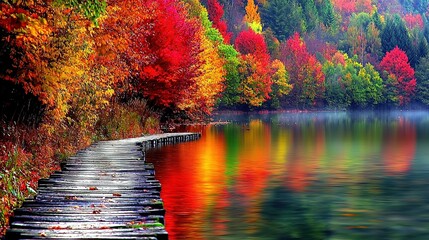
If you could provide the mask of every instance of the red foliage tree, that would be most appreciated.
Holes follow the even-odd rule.
[[[291,38],[286,41],[281,47],[280,60],[284,63],[286,68],[290,75],[291,82],[294,86],[291,94],[299,104],[310,105],[316,104],[317,99],[323,95],[325,77],[322,71],[322,66],[315,56],[308,52],[305,42],[301,39],[299,34],[295,33]]]
[[[332,2],[335,8],[340,12],[345,15],[352,14],[350,13],[356,12],[356,1],[354,0],[333,0]]]
[[[184,100],[192,97],[192,92],[187,90],[196,84],[195,77],[197,76],[200,63],[198,56],[200,49],[200,26],[195,19],[187,19],[187,12],[182,4],[174,0],[146,0],[138,1],[123,0],[111,2],[110,17],[103,25],[105,41],[112,59],[111,65],[122,64],[121,71],[125,68],[129,75],[124,84],[124,88],[131,88],[131,93],[141,94],[158,106],[175,108],[181,104]]]
[[[10,32],[16,29],[25,27],[27,23],[21,19],[20,19],[15,15],[17,14],[26,15],[30,15],[29,12],[21,8],[14,7],[11,5],[3,3],[0,3],[0,12],[2,13],[2,17],[0,19],[0,29],[4,29],[5,31]]]
[[[387,52],[385,56],[382,60],[380,64],[381,69],[387,72],[391,76],[393,76],[395,81],[397,81],[392,84],[397,88],[399,103],[401,105],[406,105],[414,94],[416,86],[416,82],[414,69],[411,67],[406,53],[397,47],[389,52]]]
[[[225,43],[229,43],[230,41],[231,35],[232,34],[227,31],[227,25],[225,21],[222,18],[224,14],[223,6],[216,0],[208,0],[208,5],[207,10],[208,8],[209,19],[213,22],[213,26],[222,34]]]
[[[235,46],[242,55],[241,58],[241,66],[239,70],[243,79],[242,82],[241,87],[243,95],[242,102],[254,106],[260,106],[265,100],[269,99],[269,94],[271,91],[272,82],[270,76],[271,75],[270,68],[270,56],[263,35],[255,33],[252,29],[241,31],[238,35],[235,42]]]
[[[421,15],[419,14],[407,14],[403,17],[405,21],[408,28],[409,29],[413,29],[417,27],[418,28],[421,30],[423,29],[424,25],[424,23]]]
[[[269,56],[267,46],[264,39],[263,35],[255,33],[253,30],[249,29],[243,31],[239,33],[235,41],[235,46],[238,51],[242,54],[253,54],[263,58],[269,60]]]
[[[142,57],[150,56],[150,61],[148,65],[142,67],[139,75],[140,81],[137,87],[142,90],[143,94],[150,99],[155,100],[160,104],[166,106],[180,102],[182,98],[190,97],[187,93],[187,89],[194,84],[194,77],[196,76],[199,65],[198,57],[199,45],[198,26],[196,22],[186,19],[186,13],[183,7],[179,6],[174,0],[162,0],[158,2],[155,17],[148,25],[154,24],[153,31],[144,38],[136,39],[133,47],[138,48],[143,44],[147,42],[147,55]],[[154,1],[147,1],[150,8]]]

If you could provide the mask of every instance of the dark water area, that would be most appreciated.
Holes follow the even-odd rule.
[[[247,115],[216,115],[216,121],[229,121],[229,124],[215,124],[202,127],[188,127],[189,131],[202,131],[201,140],[150,150],[147,155],[147,160],[155,164],[157,178],[162,182],[162,196],[166,210],[166,227],[171,239],[429,239],[429,112],[372,112],[358,113],[336,112],[294,113]]]

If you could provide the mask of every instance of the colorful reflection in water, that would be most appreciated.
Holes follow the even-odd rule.
[[[334,113],[309,113],[219,116],[219,120],[231,120],[231,124],[196,127],[188,130],[202,131],[203,137],[198,141],[152,150],[148,153],[148,161],[154,163],[163,188],[162,195],[167,210],[166,225],[172,239],[405,239],[426,239],[429,235],[429,124],[429,112],[351,113]]]

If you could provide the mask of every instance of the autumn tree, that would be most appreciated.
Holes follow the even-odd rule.
[[[260,33],[262,32],[262,29],[261,18],[258,11],[258,7],[259,6],[255,5],[254,0],[248,0],[246,7],[245,6],[246,14],[243,20],[247,25],[249,27],[255,32]]]
[[[1,170],[9,172],[8,179],[0,178],[0,192],[2,199],[0,206],[0,220],[2,227],[6,225],[5,217],[10,214],[10,210],[18,206],[11,206],[27,196],[28,191],[36,186],[39,178],[48,176],[53,170],[58,168],[55,156],[67,155],[77,148],[87,146],[92,139],[99,112],[107,107],[113,92],[108,78],[103,77],[109,74],[97,73],[93,36],[98,18],[104,11],[104,1],[73,2],[73,6],[60,1],[37,1],[1,1],[0,6],[0,94],[4,96],[0,97],[0,122],[2,129],[0,136],[0,166]],[[89,8],[94,11],[85,13],[84,9]],[[13,164],[4,165],[8,161]],[[7,191],[3,188],[7,185]]]
[[[266,44],[262,35],[255,33],[253,30],[249,29],[239,33],[236,39],[235,44],[236,47],[242,55],[241,58],[239,70],[241,77],[241,85],[240,87],[242,95],[242,102],[251,106],[261,106],[263,102],[269,99],[269,94],[271,91],[272,80],[271,82],[270,59]]]
[[[351,80],[351,86],[349,86],[350,91],[349,92],[352,101],[351,106],[355,108],[363,108],[372,107],[378,104],[382,103],[383,99],[382,91],[383,87],[382,83],[382,79],[379,74],[372,65],[368,63],[363,66],[356,62],[352,62],[356,71],[357,75],[352,77],[352,79],[348,78],[349,75],[346,73],[345,81],[348,82]],[[346,71],[349,70],[346,64]],[[353,72],[355,70],[349,69]]]
[[[67,123],[73,122],[89,129],[94,125],[97,119],[97,111],[107,104],[112,94],[111,84],[94,74],[91,70],[94,63],[93,58],[94,42],[91,36],[94,26],[90,19],[95,20],[96,16],[86,18],[80,11],[73,12],[65,5],[59,4],[55,6],[38,2],[33,2],[28,6],[23,5],[14,7],[10,5],[1,5],[11,11],[2,18],[8,23],[8,17],[16,18],[21,25],[11,25],[19,27],[14,29],[6,25],[6,29],[10,29],[9,35],[6,45],[11,52],[2,58],[6,60],[1,78],[3,80],[10,81],[22,87],[26,93],[36,96],[45,110],[46,121],[51,128],[62,122],[67,117],[71,120]],[[22,7],[28,7],[31,11],[20,9]],[[77,108],[83,110],[78,112]]]
[[[350,49],[349,54],[358,56],[360,62],[364,64],[369,59],[373,59],[378,60],[378,56],[381,49],[381,45],[380,32],[370,15],[366,13],[362,12],[361,13],[351,15],[350,22],[347,31],[347,38]]]
[[[199,69],[199,73],[196,78],[196,84],[188,90],[193,92],[194,96],[181,104],[180,109],[186,109],[186,112],[194,114],[203,113],[203,115],[209,114],[218,101],[220,94],[225,89],[224,82],[227,74],[230,70],[229,66],[231,65],[229,59],[224,57],[223,53],[225,47],[230,45],[225,44],[224,40],[219,30],[215,28],[209,19],[207,10],[201,4],[198,0],[187,0],[188,5],[187,9],[191,17],[196,19],[202,24],[199,30],[199,34],[200,50],[198,55],[201,65]]]
[[[354,0],[332,0],[333,6],[343,15],[349,15],[355,12],[356,12],[356,1]]]
[[[179,108],[185,110],[190,114],[194,114],[201,115],[210,114],[216,103],[217,98],[224,89],[224,85],[223,85],[225,74],[224,61],[219,54],[218,50],[214,43],[205,35],[204,31],[201,31],[200,40],[200,51],[198,56],[201,63],[199,70],[201,72],[195,77],[196,84],[190,87],[189,91],[193,93],[194,97],[185,99],[180,103]]]
[[[132,94],[136,96],[142,96],[150,101],[155,106],[162,108],[179,109],[182,104],[194,96],[190,88],[194,88],[201,64],[199,56],[200,48],[200,26],[197,19],[188,19],[186,10],[183,4],[174,0],[160,1],[150,0],[135,2],[124,0],[111,3],[111,14],[112,20],[105,23],[102,28],[109,32],[113,32],[117,34],[105,34],[107,43],[114,53],[113,58],[121,57],[115,61],[124,64],[129,73],[124,86],[129,89],[127,94]]]
[[[325,82],[326,90],[325,94],[328,105],[333,108],[356,108],[360,109],[365,108],[370,108],[382,103],[384,102],[383,93],[383,81],[379,74],[371,64],[367,63],[365,66],[360,63],[354,58],[349,58],[347,54],[336,53],[333,59],[324,63],[323,68],[326,78]]]
[[[336,52],[331,61],[326,61],[323,65],[323,71],[325,75],[325,100],[327,103],[328,107],[332,108],[336,108],[345,109],[349,107],[351,103],[351,99],[347,94],[347,87],[342,80],[343,76],[344,69],[346,64],[345,61],[345,55],[340,52]]]
[[[106,1],[102,0],[89,0],[83,1],[63,0],[56,0],[56,3],[64,6],[68,8],[76,11],[92,21],[97,24],[99,19],[105,12],[107,5]]]
[[[219,106],[224,107],[233,107],[238,105],[241,103],[240,78],[239,68],[240,64],[239,54],[233,46],[229,45],[220,46],[220,53],[222,57],[226,62],[225,67],[226,72],[225,81],[225,87],[221,97],[218,102]]]
[[[398,104],[402,106],[408,104],[411,100],[414,95],[416,87],[416,80],[414,74],[414,69],[410,65],[408,58],[405,52],[396,46],[392,51],[387,52],[380,64],[381,69],[386,72],[385,76],[386,84],[386,89],[393,89],[397,92],[397,96]]]
[[[421,15],[419,14],[406,14],[403,18],[405,22],[408,29],[411,29],[418,28],[421,30],[423,29],[424,25],[423,19]]]
[[[279,55],[279,52],[280,42],[276,37],[274,34],[274,32],[269,28],[263,32],[263,33],[265,41],[266,42],[269,53],[272,59],[278,59]]]
[[[235,46],[238,51],[242,54],[254,54],[266,59],[269,58],[268,51],[263,35],[257,33],[250,29],[243,31],[239,33],[235,41]]]
[[[291,38],[286,41],[286,43],[281,46],[281,57],[280,59],[285,65],[290,77],[290,81],[293,85],[291,96],[296,106],[307,107],[316,105],[318,101],[322,98],[324,90],[324,83],[325,77],[322,71],[322,65],[317,61],[316,57],[308,52],[305,42],[301,39],[299,34],[295,33]]]
[[[222,35],[225,42],[226,43],[230,43],[231,33],[228,32],[226,23],[223,19],[224,11],[223,6],[216,0],[208,0],[208,4],[207,8],[209,16],[209,18],[213,23],[213,27],[219,30],[219,31]]]
[[[239,61],[239,53],[230,45],[225,43],[223,37],[218,29],[214,28],[213,24],[209,19],[207,10],[203,6],[198,0],[187,0],[189,14],[194,17],[198,18],[201,22],[204,29],[204,33],[202,37],[202,43],[207,46],[212,46],[204,51],[208,52],[205,54],[202,48],[199,57],[203,63],[201,70],[201,75],[208,73],[214,74],[205,80],[212,83],[214,79],[219,84],[214,87],[207,87],[206,89],[211,91],[210,95],[217,99],[216,104],[221,107],[232,107],[240,104],[240,95],[239,91],[240,79],[238,71]],[[221,96],[218,96],[220,89],[223,90]],[[197,81],[197,85],[202,84],[201,81]],[[201,106],[201,109],[205,109],[207,106]],[[209,102],[208,106],[211,106],[213,102]],[[216,49],[216,53],[212,50]],[[222,86],[218,85],[222,82]]]
[[[241,97],[241,102],[246,105],[252,107],[258,107],[262,105],[269,97],[269,93],[271,92],[271,75],[267,63],[257,58],[257,55],[251,54],[241,55],[240,62],[239,71],[241,79],[240,87]]]
[[[284,101],[284,96],[288,95],[292,89],[292,85],[289,82],[289,75],[284,65],[281,61],[276,59],[277,60],[272,61],[271,66],[271,70],[272,74],[271,79],[272,83],[271,90],[270,95],[269,93],[270,98],[268,102],[270,108],[277,109],[281,108]]]

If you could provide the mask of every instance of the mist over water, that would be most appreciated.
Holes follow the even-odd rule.
[[[229,121],[231,123],[188,128],[192,131],[203,131],[201,140],[150,150],[147,155],[147,161],[155,163],[156,177],[162,182],[162,197],[167,211],[165,223],[171,239],[413,239],[426,239],[429,234],[429,161],[429,112],[325,112],[237,115],[217,115],[215,121]]]

